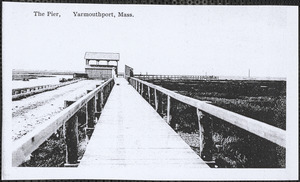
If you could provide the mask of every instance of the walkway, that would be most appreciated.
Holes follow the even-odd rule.
[[[86,151],[80,163],[79,168],[96,169],[100,172],[106,169],[143,168],[151,169],[160,168],[171,169],[173,168],[192,169],[209,168],[204,162],[180,137],[155,111],[128,83],[124,78],[117,78],[116,83],[109,97],[89,143]]]

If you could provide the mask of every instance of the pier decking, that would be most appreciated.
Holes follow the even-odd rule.
[[[134,89],[124,78],[117,78],[116,83],[111,93],[103,110],[87,147],[87,149],[79,165],[79,168],[100,169],[118,169],[134,167],[136,168],[145,167],[150,169],[159,168],[176,168],[193,169],[208,168],[207,164],[203,161],[159,115]]]

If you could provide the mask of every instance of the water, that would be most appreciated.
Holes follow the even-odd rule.
[[[29,79],[29,81],[15,80],[12,81],[12,89],[21,88],[37,86],[44,85],[52,85],[61,83],[59,81],[60,78],[73,78],[73,75],[50,75],[54,77],[39,77],[36,79]]]

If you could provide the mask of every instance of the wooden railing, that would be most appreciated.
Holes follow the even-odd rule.
[[[57,88],[81,81],[83,79],[76,79],[78,80],[69,81],[64,83],[51,85],[43,85],[30,87],[22,88],[12,89],[12,100],[15,100],[30,96],[36,94],[47,91],[53,90]]]
[[[67,148],[66,159],[66,165],[76,165],[77,161],[78,127],[78,120],[77,113],[82,107],[86,106],[86,116],[85,121],[86,135],[90,136],[91,132],[93,129],[96,121],[95,118],[100,116],[100,112],[102,109],[114,85],[114,79],[112,78],[102,84],[97,86],[95,90],[87,90],[87,93],[88,94],[76,101],[65,101],[65,109],[54,117],[46,122],[40,126],[13,143],[12,165],[17,166],[24,162],[31,153],[35,150],[46,140],[62,126],[65,134],[65,139]]]
[[[195,111],[197,114],[198,118],[200,146],[200,157],[203,150],[205,143],[204,139],[205,139],[204,135],[205,131],[211,133],[211,131],[206,131],[208,129],[204,119],[205,113],[209,114],[213,116],[221,119],[229,123],[245,130],[272,142],[284,148],[286,144],[286,131],[279,128],[275,127],[254,119],[241,115],[227,110],[190,97],[184,96],[169,90],[142,80],[132,77],[127,78],[132,86],[142,95],[146,92],[148,99],[149,103],[151,103],[151,95],[154,95],[154,106],[157,112],[159,107],[162,102],[161,97],[158,97],[158,92],[167,96],[167,110],[166,117],[168,123],[170,124],[170,118],[171,98],[179,101],[188,105],[195,107]]]
[[[146,80],[161,79],[179,80],[217,80],[220,78],[217,76],[199,75],[148,75],[136,74],[133,76],[142,80]]]

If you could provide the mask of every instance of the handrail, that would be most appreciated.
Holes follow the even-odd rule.
[[[208,75],[158,75],[148,74],[146,75],[142,74],[136,74],[133,76],[137,78],[150,79],[190,79],[195,80],[193,79],[199,80],[203,80],[205,79],[216,80],[220,78],[218,76]]]
[[[54,133],[66,122],[80,109],[85,105],[101,91],[109,84],[115,80],[111,78],[90,92],[89,93],[72,104],[54,117],[38,127],[34,130],[21,138],[13,143],[12,165],[17,166],[21,164],[27,157],[29,155],[35,150],[47,139]]]
[[[47,91],[53,90],[58,88],[61,87],[71,84],[75,83],[82,80],[83,79],[76,79],[78,80],[69,81],[64,83],[51,85],[44,85],[29,87],[22,88],[12,89],[12,100],[16,100],[33,95]]]
[[[21,94],[24,89],[24,91],[29,90],[37,90],[41,88],[47,88],[57,86],[55,85],[40,85],[38,86],[26,87],[22,88],[18,88],[12,89],[12,95]],[[20,92],[21,93],[16,93],[16,92]]]
[[[131,76],[130,80],[132,81],[134,80],[148,86],[161,92],[179,101],[197,108],[205,112],[221,119],[227,122],[239,127],[256,135],[266,139],[283,147],[285,147],[286,143],[286,131],[282,129],[278,128],[262,122],[227,110],[207,103],[199,100],[182,95],[161,87],[138,79]]]
[[[34,89],[35,91],[40,89],[40,88],[44,89],[42,88],[47,88],[51,87],[51,88],[55,87],[59,87],[64,86],[69,84],[78,82],[79,81],[83,79],[76,79],[78,80],[74,80],[59,84],[55,84],[43,85],[31,86],[33,87],[16,88],[12,89],[12,95],[22,94],[22,91],[25,91]],[[20,92],[21,93],[16,93],[16,92]]]

